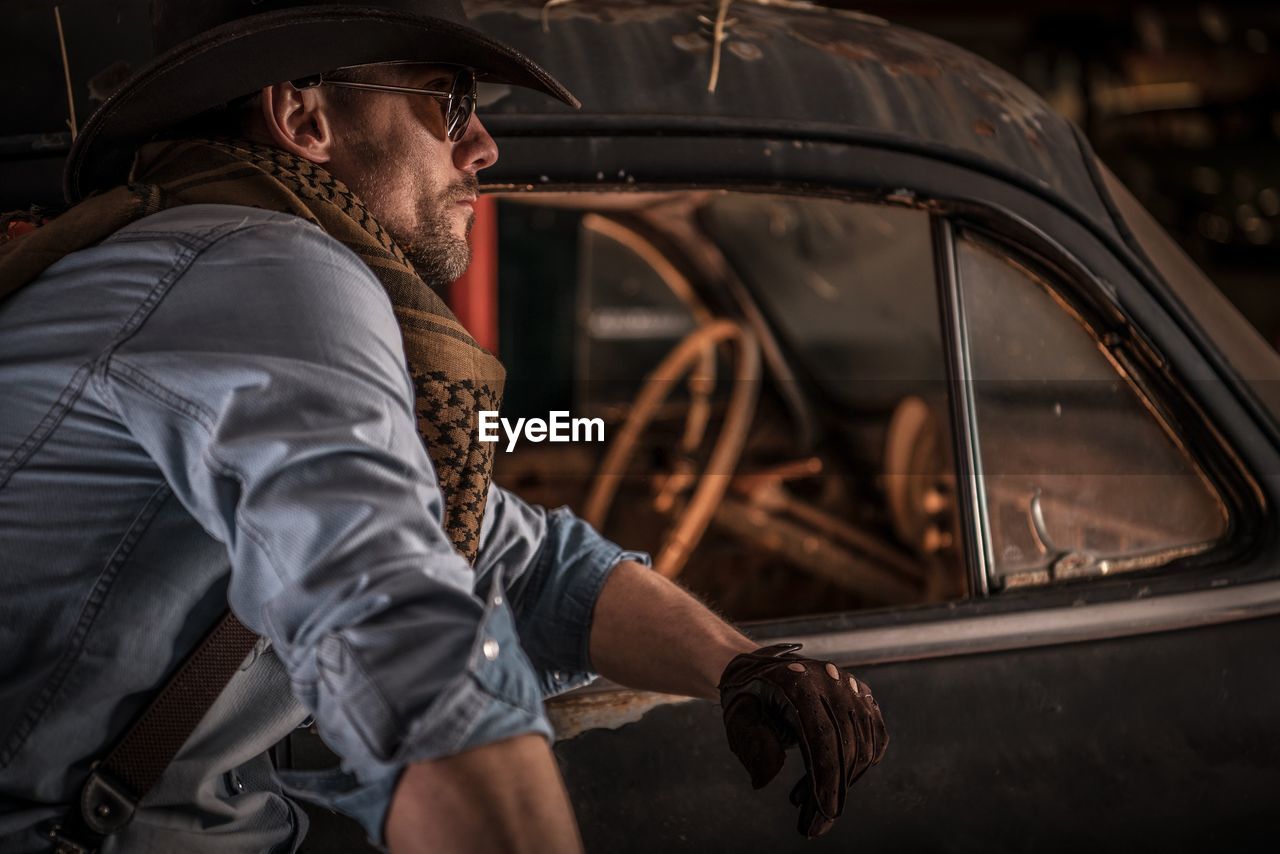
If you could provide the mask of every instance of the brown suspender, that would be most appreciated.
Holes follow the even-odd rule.
[[[138,804],[157,783],[161,775],[259,640],[229,610],[212,631],[205,637],[106,757],[93,765],[78,799],[65,823],[52,829],[50,835],[57,843],[57,854],[91,854],[99,848],[105,837],[124,828],[132,818]]]

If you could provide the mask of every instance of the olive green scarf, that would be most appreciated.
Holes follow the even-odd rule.
[[[177,205],[204,203],[241,205],[294,214],[313,222],[357,254],[382,282],[400,325],[409,372],[415,386],[418,427],[439,482],[445,502],[443,526],[457,552],[474,563],[491,474],[494,443],[479,443],[476,425],[479,410],[498,410],[505,373],[500,361],[477,344],[432,289],[417,274],[395,241],[383,230],[355,194],[318,165],[273,148],[238,140],[184,140],[150,143],[139,150],[129,184],[88,199],[47,223],[0,220],[0,233],[0,300],[32,281],[63,256],[95,244],[137,219]]]

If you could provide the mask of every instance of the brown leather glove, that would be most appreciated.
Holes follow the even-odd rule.
[[[880,762],[889,740],[881,712],[867,685],[833,664],[797,656],[800,644],[778,644],[734,657],[724,671],[719,688],[730,749],[750,772],[754,789],[760,789],[776,776],[784,764],[786,749],[799,743],[807,771],[791,791],[790,801],[799,808],[798,832],[809,838],[826,833],[843,810],[847,789],[870,767]]]

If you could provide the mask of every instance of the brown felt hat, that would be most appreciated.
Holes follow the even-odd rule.
[[[158,56],[129,79],[89,119],[73,143],[64,173],[64,194],[73,203],[93,191],[124,182],[135,147],[158,132],[264,86],[346,66],[389,61],[424,61],[473,67],[481,79],[532,88],[577,108],[577,98],[531,59],[470,27],[459,0],[379,0],[373,3],[322,3],[288,0],[153,0],[153,35]]]

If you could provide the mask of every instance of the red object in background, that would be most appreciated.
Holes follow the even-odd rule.
[[[497,213],[495,199],[482,195],[475,204],[475,218],[470,237],[472,252],[471,264],[465,273],[450,285],[448,301],[456,317],[482,347],[496,354],[498,342],[497,286],[498,263],[497,252]]]

